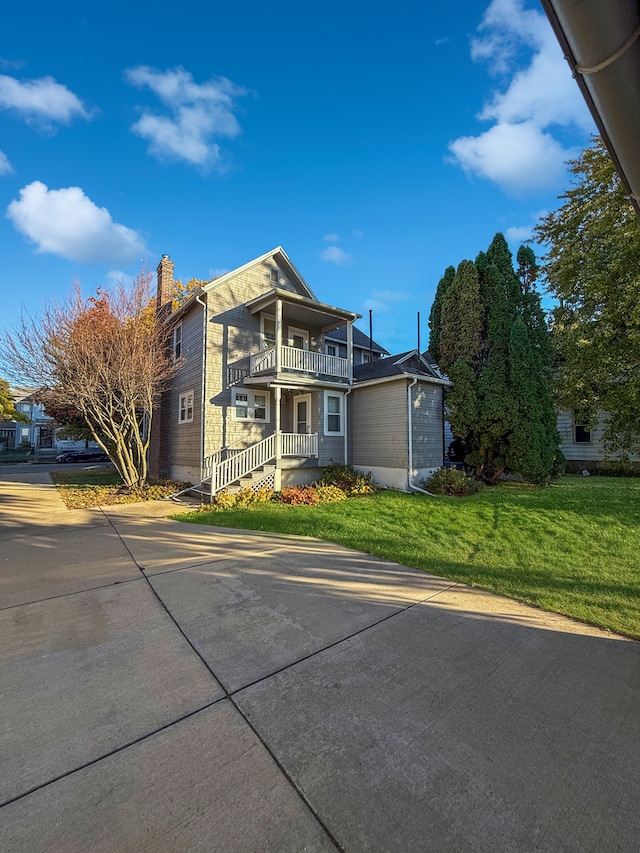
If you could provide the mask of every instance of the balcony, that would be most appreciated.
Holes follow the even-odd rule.
[[[323,376],[345,381],[349,380],[349,359],[328,355],[324,353],[287,346],[280,346],[280,371],[304,374],[311,376]],[[276,345],[250,356],[250,377],[276,371]]]

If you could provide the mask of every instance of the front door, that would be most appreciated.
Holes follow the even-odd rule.
[[[307,434],[311,433],[311,395],[300,395],[295,398],[295,432],[299,434]]]

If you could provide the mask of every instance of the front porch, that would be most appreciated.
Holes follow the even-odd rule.
[[[233,486],[256,489],[266,485],[276,488],[280,486],[277,473],[282,459],[307,459],[318,458],[318,433],[292,433],[278,431],[247,447],[232,446],[221,449],[204,460],[203,485],[208,485],[211,498],[219,491]]]

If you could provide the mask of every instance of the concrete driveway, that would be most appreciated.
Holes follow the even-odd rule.
[[[34,467],[27,472],[0,468],[0,849],[4,851],[350,851],[638,851],[640,843],[640,644],[424,573],[315,540],[184,525],[164,517],[176,507],[161,503],[67,512],[45,472]]]

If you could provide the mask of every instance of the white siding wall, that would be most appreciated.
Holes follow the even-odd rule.
[[[557,423],[558,431],[561,438],[561,449],[568,463],[575,463],[572,467],[578,467],[578,463],[584,463],[584,468],[593,463],[606,463],[606,459],[602,441],[605,425],[606,413],[600,413],[599,421],[591,430],[591,442],[575,442],[573,413],[569,409],[559,413]],[[637,452],[630,455],[630,460],[635,463],[640,463],[640,447]]]

